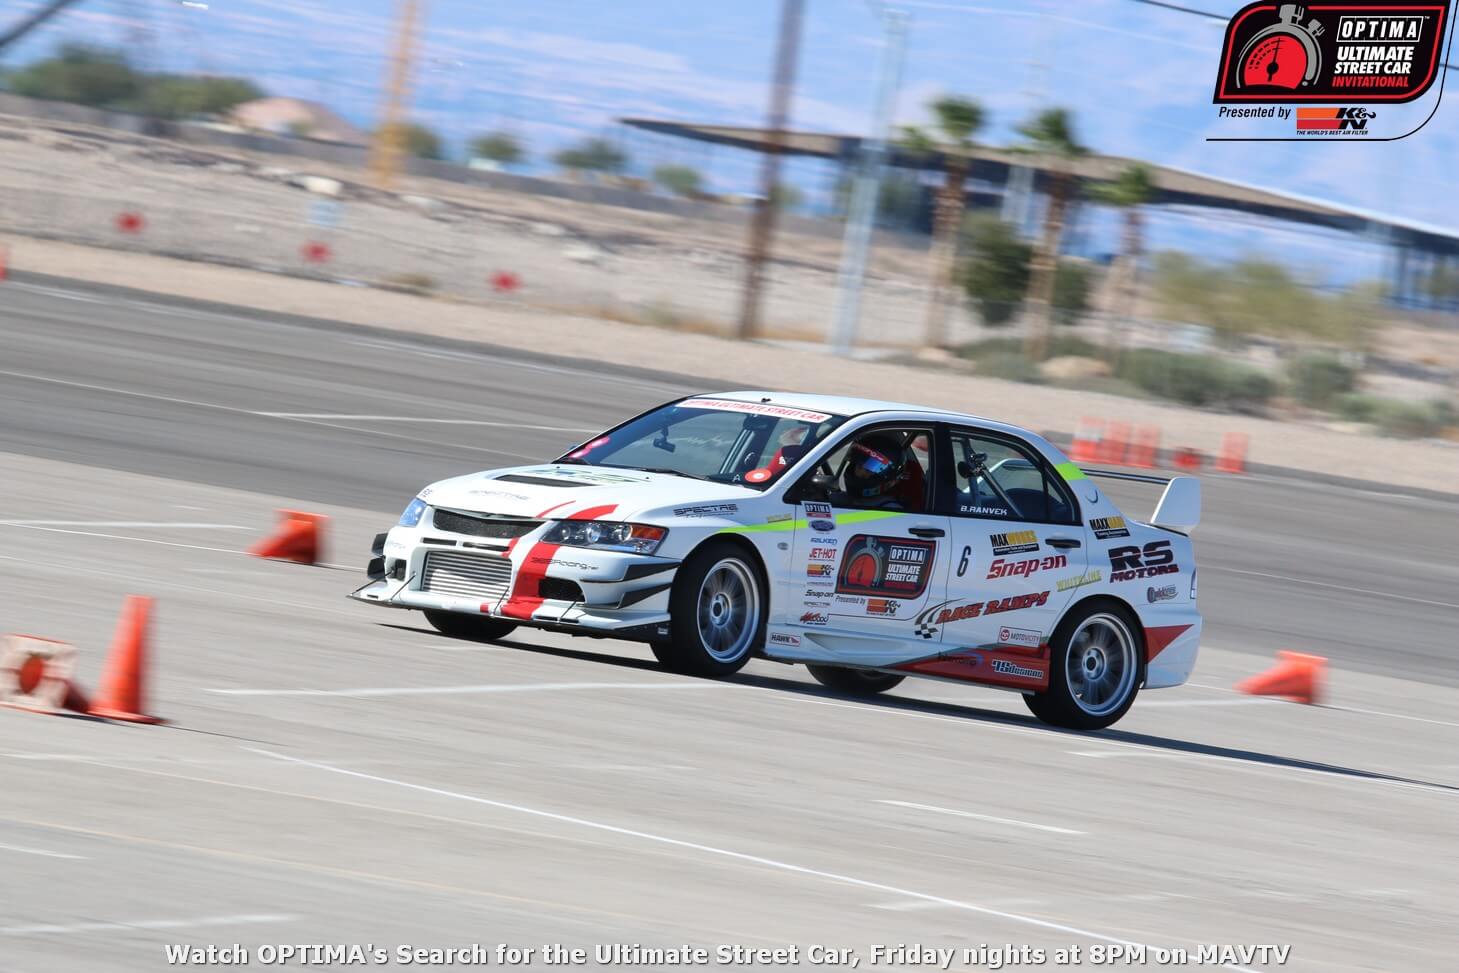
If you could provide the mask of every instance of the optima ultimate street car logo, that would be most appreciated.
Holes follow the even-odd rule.
[[[843,594],[915,598],[923,593],[930,577],[936,546],[935,542],[926,540],[865,535],[855,535],[846,546],[837,580],[836,593]]]
[[[1436,79],[1449,5],[1435,0],[1327,0],[1307,6],[1263,0],[1243,7],[1228,23],[1215,102],[1400,103],[1414,100],[1426,92]]]

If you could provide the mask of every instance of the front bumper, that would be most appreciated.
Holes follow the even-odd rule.
[[[369,568],[370,581],[349,594],[354,600],[386,607],[435,610],[489,616],[544,628],[645,639],[667,635],[670,591],[679,562],[674,559],[602,551],[540,543],[548,524],[509,543],[453,534],[431,527],[396,527],[378,538]]]

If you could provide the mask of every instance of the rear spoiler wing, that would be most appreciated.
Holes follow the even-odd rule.
[[[1079,468],[1086,476],[1166,485],[1149,523],[1186,534],[1199,525],[1201,510],[1201,491],[1199,478],[1184,476],[1165,477],[1161,476],[1091,468]]]

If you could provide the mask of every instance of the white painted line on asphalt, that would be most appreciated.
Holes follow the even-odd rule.
[[[445,446],[457,449],[531,460],[539,458],[476,445],[444,442],[368,429],[346,426],[314,419],[290,418],[238,407],[94,384],[71,381],[35,374],[0,369],[0,375],[62,386],[188,406],[262,418],[274,418],[280,421],[303,423],[385,438],[402,439],[423,444]]]
[[[904,808],[920,810],[1014,826],[1024,827],[1051,833],[1071,835],[1084,835],[1088,832],[983,814],[916,803],[894,800],[878,800],[877,803]]]
[[[16,523],[0,522],[0,526],[62,534],[128,541],[180,548],[235,554],[243,554],[243,551],[152,539],[105,533]]]
[[[30,526],[41,527],[97,527],[120,528],[211,529],[224,530],[250,530],[255,529],[244,525],[191,522],[123,521],[78,521],[56,520],[2,520],[0,525],[24,527]]]
[[[4,851],[28,854],[59,859],[86,860],[86,856],[75,855],[0,843],[0,851]]]
[[[699,690],[720,688],[712,683],[686,682],[618,683],[606,682],[561,682],[555,683],[495,684],[433,687],[399,687],[340,689],[312,689],[212,688],[203,691],[212,694],[245,697],[342,697],[365,698],[400,696],[503,693],[579,690]]]
[[[771,869],[947,906],[965,911],[1099,941],[1123,945],[1153,947],[1100,932],[944,897],[756,855],[539,809],[370,774],[251,747],[242,747],[246,751],[289,763],[441,797],[445,797],[627,837],[761,866]],[[1223,968],[1245,973],[1257,973],[1248,968],[1226,963]]]
[[[1334,710],[1415,722],[1459,728],[1459,722],[1448,721],[1393,712],[1343,706],[1332,704],[1318,704],[1318,709]],[[1236,695],[1237,690],[1227,687],[1188,681],[1188,686]],[[1272,702],[1285,702],[1285,700],[1272,697]],[[1151,705],[1147,703],[1139,703],[1140,706]]]
[[[79,923],[63,925],[25,925],[0,927],[0,935],[18,935],[64,934],[105,931],[166,930],[196,928],[209,926],[262,924],[294,921],[302,917],[285,914],[244,914],[238,915],[203,917],[192,919],[162,919]]]
[[[408,417],[389,415],[364,415],[313,413],[257,412],[258,416],[289,419],[327,419],[345,421],[365,421],[480,426],[541,431],[591,434],[600,431],[600,427],[564,427],[526,424],[514,422],[445,418]]]
[[[1437,607],[1459,609],[1459,604],[1426,599],[1376,590],[1329,583],[1283,575],[1212,565],[1202,565],[1203,570],[1222,572],[1284,581],[1311,586],[1354,593],[1378,596],[1386,599]]]
[[[940,903],[917,901],[896,901],[884,903],[873,903],[871,907],[882,910],[901,912],[945,908],[949,907]]]
[[[1136,705],[1141,710],[1158,707],[1219,706],[1265,705],[1282,702],[1282,700],[1269,697],[1243,697],[1228,699],[1191,699],[1139,701]]]

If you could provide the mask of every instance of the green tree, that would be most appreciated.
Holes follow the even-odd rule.
[[[520,140],[513,134],[502,131],[495,131],[478,136],[472,140],[469,147],[472,157],[491,160],[503,166],[519,165],[526,157],[526,152]]]
[[[108,106],[137,97],[142,88],[143,79],[121,52],[83,44],[66,44],[61,46],[55,56],[37,62],[14,73],[10,79],[11,90],[23,96],[62,101],[96,107]]]
[[[685,165],[665,164],[655,168],[653,172],[653,181],[663,188],[675,195],[690,198],[698,196],[702,190],[702,177],[698,170]]]
[[[965,187],[974,135],[982,129],[986,120],[982,105],[969,98],[945,95],[932,101],[928,106],[934,117],[936,132],[931,132],[915,127],[904,127],[901,142],[904,149],[924,155],[940,153],[944,159],[945,173],[944,183],[937,200],[929,262],[930,298],[927,309],[925,343],[930,347],[942,348],[947,345],[947,298],[956,265],[958,239],[966,203]]]
[[[1120,254],[1114,270],[1119,287],[1117,305],[1111,309],[1107,352],[1112,359],[1117,357],[1122,344],[1120,331],[1124,322],[1133,316],[1138,288],[1139,263],[1143,249],[1143,207],[1155,196],[1156,188],[1153,171],[1144,163],[1134,163],[1122,170],[1113,181],[1088,187],[1088,196],[1095,201],[1120,210],[1123,215],[1123,230]]]
[[[1022,148],[1041,157],[1051,177],[1048,204],[1041,236],[1034,253],[1030,294],[1034,314],[1028,340],[1028,353],[1033,360],[1040,361],[1046,355],[1054,317],[1053,302],[1057,261],[1069,209],[1078,188],[1069,167],[1073,161],[1087,154],[1088,150],[1078,139],[1071,113],[1065,108],[1050,108],[1040,111],[1017,129],[1024,141]]]
[[[169,75],[145,76],[140,92],[133,101],[138,110],[145,114],[171,119],[180,119],[198,116],[223,114],[237,105],[263,97],[263,91],[251,82],[240,78]]]
[[[804,195],[798,187],[787,183],[780,183],[772,191],[770,200],[773,206],[781,212],[790,212],[800,208],[804,201]]]
[[[424,159],[439,160],[444,158],[444,147],[441,139],[436,132],[424,125],[413,122],[405,122],[397,125],[391,136],[397,140],[402,150],[409,155]]]
[[[1054,321],[1060,325],[1077,325],[1088,309],[1091,286],[1091,272],[1085,264],[1061,259],[1055,272],[1052,301]]]
[[[555,154],[553,160],[562,170],[597,174],[604,173],[613,174],[620,173],[627,167],[629,159],[626,153],[611,141],[600,137],[585,139]]]
[[[965,246],[969,254],[961,270],[961,283],[984,324],[993,327],[1005,325],[1015,317],[1024,299],[1029,281],[1029,270],[1032,248],[1020,238],[1011,225],[990,216],[969,218],[965,230]]]

